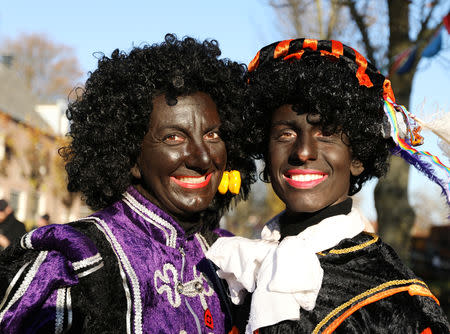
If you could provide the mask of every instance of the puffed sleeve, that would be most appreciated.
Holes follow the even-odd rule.
[[[15,244],[5,250],[0,256],[0,333],[61,333],[71,327],[72,320],[71,289],[78,284],[80,278],[91,274],[103,266],[103,260],[96,247],[90,238],[68,225],[49,225],[30,232],[24,235],[19,244]]]

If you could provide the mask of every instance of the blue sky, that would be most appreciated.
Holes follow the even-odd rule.
[[[80,0],[71,2],[50,0],[33,1],[17,0],[9,0],[2,3],[0,7],[0,42],[5,37],[14,38],[21,33],[37,32],[46,34],[53,41],[71,46],[75,52],[85,73],[96,68],[95,52],[102,52],[108,55],[116,48],[127,51],[135,44],[160,42],[166,33],[176,33],[179,37],[187,35],[200,39],[213,38],[218,40],[224,56],[247,64],[261,47],[277,40],[290,38],[296,36],[283,36],[277,28],[277,19],[265,0],[229,0],[223,1],[183,0],[130,0],[126,1]],[[424,62],[419,73],[415,78],[410,106],[412,112],[421,107],[425,100],[424,111],[429,114],[439,109],[450,111],[450,65],[444,66],[441,57],[431,62]],[[415,171],[411,169],[410,194],[416,189],[424,189],[428,192],[440,193],[437,187]],[[365,199],[363,208],[369,218],[376,219],[371,194],[375,182],[371,182],[362,193]],[[436,140],[430,140],[422,149],[437,152]],[[445,41],[448,50],[449,42],[448,35]],[[446,57],[450,60],[450,52],[446,51]]]

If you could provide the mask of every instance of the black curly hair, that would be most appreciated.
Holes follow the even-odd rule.
[[[272,57],[264,62],[260,61],[256,69],[248,73],[249,93],[251,104],[253,108],[254,138],[253,156],[267,160],[271,118],[274,111],[279,107],[286,104],[292,104],[294,110],[300,114],[321,114],[321,125],[325,132],[332,134],[340,132],[347,137],[344,141],[349,144],[353,158],[358,160],[364,165],[364,171],[358,177],[351,176],[350,183],[349,196],[357,193],[365,182],[373,177],[383,176],[387,172],[389,154],[392,141],[383,137],[382,129],[385,116],[383,109],[383,85],[385,78],[370,63],[365,71],[373,85],[371,88],[361,85],[356,75],[358,67],[354,60],[344,56],[338,57],[314,50],[304,49],[300,60],[285,60],[281,57],[276,59]],[[265,182],[269,181],[266,163],[262,178]]]
[[[98,69],[91,73],[82,92],[68,107],[67,116],[70,121],[70,133],[71,143],[59,151],[66,162],[66,169],[68,176],[68,190],[72,192],[81,192],[87,204],[94,210],[101,209],[115,202],[133,181],[130,170],[135,164],[140,153],[142,141],[148,130],[153,98],[165,93],[167,103],[172,105],[177,103],[177,96],[189,95],[199,91],[209,94],[216,104],[222,122],[221,135],[227,147],[227,169],[235,169],[241,172],[242,181],[241,192],[235,199],[247,198],[251,183],[255,181],[255,167],[252,159],[244,153],[243,146],[250,141],[242,127],[246,122],[239,111],[245,100],[243,77],[246,69],[244,65],[225,59],[218,59],[221,53],[217,41],[213,40],[198,41],[189,37],[178,39],[174,34],[166,34],[164,43],[134,47],[128,54],[115,49],[110,57],[103,56],[98,62]],[[205,214],[207,219],[216,221],[229,206],[232,199],[231,194],[223,195],[217,194],[212,204]]]

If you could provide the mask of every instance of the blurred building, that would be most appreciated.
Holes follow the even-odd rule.
[[[0,58],[4,60],[0,62],[0,198],[7,199],[15,211],[18,219],[25,222],[28,229],[32,227],[37,219],[45,213],[49,214],[53,222],[60,223],[75,219],[90,212],[82,203],[79,195],[68,193],[66,189],[66,179],[63,162],[58,153],[58,148],[64,145],[66,140],[63,134],[67,131],[68,123],[64,113],[66,106],[62,103],[51,105],[39,105],[25,84],[9,66],[9,59]]]

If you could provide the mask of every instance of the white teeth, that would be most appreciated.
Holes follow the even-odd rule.
[[[196,178],[188,177],[179,177],[178,180],[182,181],[180,182],[189,183],[198,184],[205,181],[206,180],[206,176],[201,176],[203,177],[194,177]]]
[[[324,175],[320,174],[294,174],[296,175],[291,175],[291,178],[295,181],[305,182],[320,179],[324,177]]]

